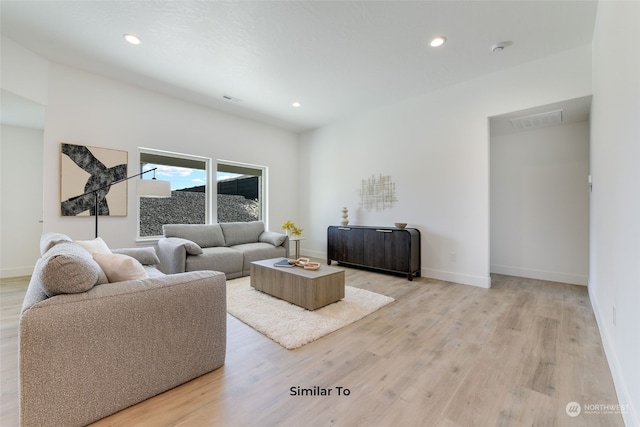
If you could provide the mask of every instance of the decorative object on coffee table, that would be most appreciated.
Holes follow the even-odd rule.
[[[320,267],[320,263],[316,262],[312,262],[309,258],[300,257],[302,258],[292,259],[288,259],[288,263],[295,266],[304,268],[306,270],[318,270]]]
[[[274,266],[277,267],[292,268],[296,267],[296,265],[292,263],[288,262],[291,260],[285,259],[284,258],[274,263]]]

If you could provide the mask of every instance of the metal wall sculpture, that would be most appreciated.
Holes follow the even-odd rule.
[[[395,183],[392,181],[391,176],[379,174],[378,178],[373,175],[367,179],[363,179],[361,182],[361,187],[358,191],[360,197],[360,201],[359,205],[363,208],[370,211],[373,210],[379,211],[392,208],[397,200],[395,190]]]

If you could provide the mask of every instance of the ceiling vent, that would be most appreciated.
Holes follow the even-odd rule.
[[[510,120],[514,128],[520,130],[525,130],[561,124],[563,120],[563,109],[547,112],[511,119]]]
[[[242,100],[225,94],[224,96],[223,94],[223,99],[225,99],[225,100],[237,103],[241,102]]]

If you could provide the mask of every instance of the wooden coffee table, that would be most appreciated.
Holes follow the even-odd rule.
[[[284,258],[275,258],[261,261],[252,262],[250,268],[250,285],[258,290],[309,310],[315,310],[322,307],[340,300],[345,297],[345,274],[343,270],[323,265],[317,270],[306,270],[300,267],[275,267],[274,263]]]

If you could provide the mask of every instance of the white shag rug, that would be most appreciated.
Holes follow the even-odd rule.
[[[227,281],[227,310],[229,314],[260,332],[287,349],[295,349],[304,345],[365,317],[392,302],[393,298],[362,289],[349,286],[345,286],[345,298],[337,302],[313,311],[308,310],[256,290],[250,286],[250,277],[246,277]]]

